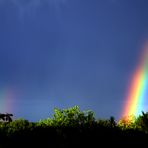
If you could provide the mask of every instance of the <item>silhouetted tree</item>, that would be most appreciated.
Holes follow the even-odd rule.
[[[0,112],[0,120],[5,121],[5,114],[1,114]]]
[[[5,116],[6,119],[4,119],[8,122],[12,122],[12,120],[11,116],[13,116],[13,114],[10,114],[6,113]]]
[[[12,120],[11,116],[13,116],[13,114],[5,113],[7,114],[1,114],[0,112],[0,119],[2,119],[2,121],[9,122],[13,121]]]
[[[117,126],[116,125],[115,118],[112,116],[111,115],[109,122],[110,122],[110,126],[113,127]]]

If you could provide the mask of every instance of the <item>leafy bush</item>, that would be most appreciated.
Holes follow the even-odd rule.
[[[32,130],[33,128],[33,123],[32,123],[27,120],[22,119],[18,119],[14,121],[9,123],[6,123],[7,129],[7,134],[10,135],[11,135],[15,133],[21,133],[23,131]]]
[[[129,129],[135,129],[136,127],[136,117],[134,115],[130,115],[132,116],[124,117],[118,121],[117,126],[124,130]]]
[[[61,110],[63,109],[55,108],[54,110],[54,114],[51,116],[54,118],[48,118],[44,120],[40,120],[38,125],[43,126],[47,125],[50,126],[69,126],[73,127],[86,125],[90,125],[94,123],[95,121],[94,113],[93,112],[89,110],[90,111],[82,111],[84,112],[80,111],[80,110],[78,106],[74,106],[74,107],[66,109]]]

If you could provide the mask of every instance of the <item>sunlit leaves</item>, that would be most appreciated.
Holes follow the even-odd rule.
[[[134,115],[130,115],[132,116],[124,117],[118,121],[118,126],[123,129],[132,128],[136,128],[135,121],[136,123],[136,117]]]
[[[78,106],[74,106],[74,107],[66,109],[61,110],[63,109],[55,108],[54,111],[53,118],[50,118],[43,120],[40,121],[40,125],[58,126],[70,126],[74,127],[75,126],[79,126],[89,124],[89,125],[94,124],[92,123],[96,121],[95,120],[94,113],[93,112],[89,110],[90,111],[80,111],[79,107]]]

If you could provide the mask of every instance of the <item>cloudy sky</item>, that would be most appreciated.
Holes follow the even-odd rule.
[[[78,104],[82,110],[90,109],[94,111],[97,117],[107,118],[113,115],[118,119],[125,100],[125,96],[130,77],[138,62],[139,55],[141,54],[142,46],[148,38],[148,0],[0,0],[0,112],[12,112],[16,118],[22,117],[34,121],[45,118],[51,115],[54,107],[64,108],[71,107]]]

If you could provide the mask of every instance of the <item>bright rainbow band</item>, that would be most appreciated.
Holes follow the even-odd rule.
[[[122,114],[122,117],[126,117],[134,115],[135,116],[140,115],[143,110],[144,102],[146,98],[146,94],[148,86],[148,44],[146,44],[144,48],[144,50],[141,57],[140,56],[140,61],[133,74],[132,79],[129,86],[128,85],[128,90],[126,100]]]

